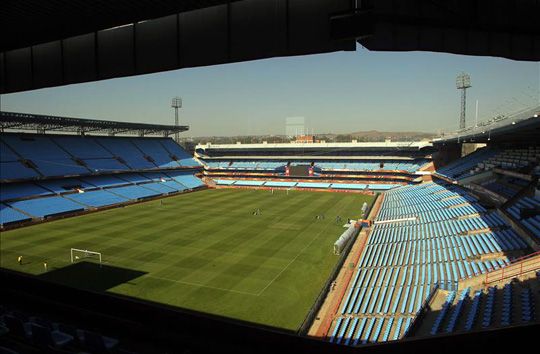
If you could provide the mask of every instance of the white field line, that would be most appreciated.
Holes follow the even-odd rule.
[[[253,293],[247,292],[231,289],[216,287],[198,283],[189,282],[178,280],[168,278],[149,275],[146,275],[146,277],[151,278],[168,281],[192,286],[208,288],[218,290],[229,292],[233,292],[242,294],[247,295],[256,296],[260,296],[256,293]]]
[[[325,228],[321,229],[317,235],[312,239],[310,243],[300,250],[298,254],[286,265],[284,269],[283,269],[256,295],[259,296],[277,279],[283,272],[287,270],[290,265],[295,262],[298,257],[308,248],[309,248],[314,241],[320,236],[323,231],[326,231],[327,227],[331,224],[327,224]],[[343,209],[343,207],[339,210],[340,214]]]

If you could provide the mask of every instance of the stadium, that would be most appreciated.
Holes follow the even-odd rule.
[[[0,292],[0,353],[171,353],[307,351],[325,353],[421,351],[493,350],[509,342],[531,345],[540,323],[540,108],[538,104],[484,122],[465,125],[465,89],[463,93],[461,128],[428,139],[369,141],[327,141],[304,131],[283,142],[229,143],[199,142],[191,148],[179,141],[191,126],[144,122],[107,120],[0,110],[0,272],[3,286]],[[2,39],[0,62],[0,93],[5,94],[153,72],[266,58],[350,50],[356,41],[373,51],[427,50],[461,54],[490,55],[525,61],[539,61],[538,47],[519,50],[519,46],[476,49],[461,44],[459,30],[477,34],[494,25],[498,36],[508,28],[495,23],[478,23],[478,28],[451,27],[443,44],[425,37],[414,45],[399,35],[389,41],[384,31],[412,31],[399,9],[367,1],[317,1],[311,7],[301,1],[278,1],[286,10],[258,0],[139,3],[146,11],[129,9],[127,4],[101,6],[111,15],[82,22],[71,22],[81,10],[44,1],[41,9],[71,28],[47,24],[42,31],[23,30],[25,16],[36,16],[31,7],[0,14],[21,35]],[[262,48],[253,41],[250,25],[259,31],[257,41],[271,38],[284,22],[285,43]],[[197,44],[220,35],[226,17],[226,55]],[[417,10],[423,17],[418,33],[429,33],[441,14]],[[519,35],[538,39],[538,31],[516,18]],[[86,67],[80,53],[91,53],[96,62]],[[457,9],[467,16],[469,8],[463,4]],[[532,14],[539,4],[527,3]],[[261,22],[244,21],[248,14]],[[321,33],[303,27],[308,22]]]

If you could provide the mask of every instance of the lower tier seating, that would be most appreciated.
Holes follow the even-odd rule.
[[[325,189],[350,190],[389,190],[397,187],[400,185],[392,184],[364,184],[342,183],[314,182],[267,181],[259,180],[244,180],[216,179],[215,182],[219,185],[251,186],[278,187],[287,187]]]
[[[22,211],[27,214],[39,217],[45,217],[64,213],[85,210],[83,205],[59,196],[53,196],[49,197],[10,202],[7,204],[14,209]]]
[[[401,338],[409,329],[411,321],[437,288],[449,292],[448,307],[453,303],[455,297],[464,301],[470,292],[457,292],[457,285],[460,280],[470,278],[507,265],[510,261],[505,252],[527,249],[527,245],[509,225],[495,212],[488,211],[462,189],[453,185],[426,183],[413,186],[404,186],[386,192],[377,217],[344,297],[341,302],[338,319],[334,326],[330,340],[342,344],[353,345],[375,341],[370,335],[370,323],[376,320],[391,328],[384,329],[385,336],[377,336],[376,341]],[[446,311],[432,329],[432,333],[452,332],[456,327],[464,309]],[[346,318],[359,318],[354,329]]]
[[[60,214],[77,212],[89,209],[104,207],[135,201],[141,199],[174,193],[204,186],[203,182],[188,171],[179,171],[168,174],[160,172],[145,174],[121,174],[106,176],[90,176],[83,178],[69,178],[54,180],[44,180],[32,182],[14,183],[5,183],[0,185],[1,193],[1,200],[0,223],[2,227],[9,224],[35,219],[46,218]]]

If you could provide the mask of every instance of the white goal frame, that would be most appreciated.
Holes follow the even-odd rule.
[[[95,255],[99,256],[99,263],[101,267],[102,261],[102,254],[99,252],[87,250],[79,249],[75,248],[71,248],[70,251],[71,263],[74,263],[75,259],[74,254],[74,252],[78,252],[85,253],[85,257],[87,257],[88,254]]]

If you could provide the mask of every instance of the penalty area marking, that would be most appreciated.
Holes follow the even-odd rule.
[[[229,289],[202,284],[198,283],[188,282],[180,280],[177,280],[169,278],[148,275],[145,277],[151,278],[173,282],[192,286],[202,287],[217,290],[229,292],[232,292],[241,294],[255,296],[259,296],[259,294],[231,289]]]

